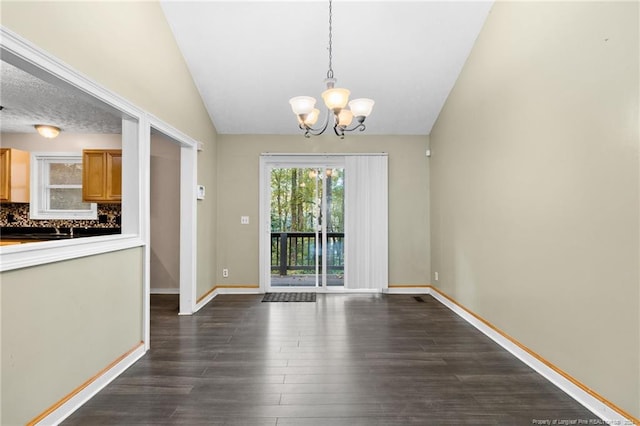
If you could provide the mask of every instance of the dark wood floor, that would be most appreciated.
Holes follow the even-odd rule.
[[[423,296],[424,304],[407,295],[318,295],[317,303],[262,303],[259,295],[220,295],[193,317],[177,316],[177,296],[152,296],[152,350],[143,358],[70,417],[64,424],[71,425],[286,425],[413,425],[472,424],[531,425],[536,420],[568,420],[591,419],[595,416],[429,296]]]

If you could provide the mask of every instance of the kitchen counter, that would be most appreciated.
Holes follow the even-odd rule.
[[[69,228],[37,227],[2,227],[0,230],[0,245],[6,245],[45,241],[62,240],[95,236],[106,235],[121,234],[121,228],[83,228],[85,227]]]

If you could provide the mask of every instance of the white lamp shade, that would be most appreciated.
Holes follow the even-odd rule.
[[[307,96],[300,96],[289,99],[289,102],[293,111],[296,115],[307,114],[311,113],[313,110],[316,102],[315,98]]]
[[[315,108],[305,117],[304,121],[302,120],[300,115],[298,115],[298,120],[299,124],[303,124],[307,126],[308,127],[312,127],[317,121],[318,120],[320,111],[316,108]]]
[[[327,107],[332,110],[344,108],[347,104],[350,93],[350,91],[346,89],[340,88],[332,88],[327,90],[322,93],[322,97]]]
[[[51,139],[57,137],[60,132],[60,128],[54,126],[48,125],[34,125],[35,128],[40,135],[46,138]]]
[[[355,99],[349,102],[349,106],[354,116],[359,117],[357,116],[362,116],[367,117],[371,114],[373,106],[375,102],[373,100],[365,98],[358,98],[360,99]]]
[[[341,126],[346,127],[350,125],[353,119],[353,112],[348,109],[342,109],[339,114],[338,117],[338,125]]]

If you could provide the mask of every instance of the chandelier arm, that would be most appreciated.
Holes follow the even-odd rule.
[[[344,128],[343,131],[347,132],[351,132],[356,130],[363,131],[367,128],[363,122],[360,122],[353,127],[351,128]]]
[[[304,136],[309,139],[310,135],[316,136],[320,135],[325,132],[328,126],[329,122],[329,117],[333,114],[328,108],[326,113],[324,122],[322,126],[318,128],[314,128],[307,126],[303,124],[300,124],[300,128],[305,131]]]

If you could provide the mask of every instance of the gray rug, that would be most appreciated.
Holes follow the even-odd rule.
[[[263,302],[316,302],[316,293],[306,292],[289,292],[283,293],[277,292],[279,293],[266,293],[262,301]]]

